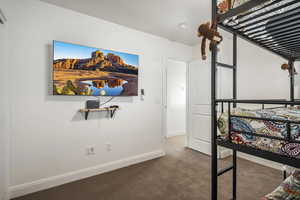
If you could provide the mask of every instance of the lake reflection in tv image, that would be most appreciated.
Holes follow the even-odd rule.
[[[91,91],[91,95],[96,96],[118,96],[122,94],[123,90],[124,90],[123,85],[128,83],[129,82],[121,79],[115,79],[113,80],[108,80],[90,81],[81,81],[81,84],[86,85]]]
[[[139,58],[137,55],[124,53],[108,50],[89,47],[54,41],[53,44],[54,51],[53,72],[53,95],[77,95],[100,96],[138,96],[138,74]]]

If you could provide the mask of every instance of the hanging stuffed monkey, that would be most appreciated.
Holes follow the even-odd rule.
[[[202,24],[200,25],[198,29],[198,37],[203,37],[201,47],[201,51],[202,59],[205,60],[206,60],[206,41],[207,39],[211,41],[210,42],[209,49],[212,50],[214,46],[216,46],[222,42],[223,38],[217,30],[216,22],[213,22],[210,26],[210,22],[206,22],[208,23]]]
[[[293,71],[292,73],[292,69],[292,66],[291,68],[290,64],[285,63],[281,65],[281,69],[283,70],[287,70],[289,72],[289,76],[292,76],[292,74],[293,73],[293,75],[297,75],[298,74],[295,69],[295,67]]]

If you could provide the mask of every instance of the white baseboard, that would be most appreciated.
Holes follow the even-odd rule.
[[[220,147],[219,152],[220,159],[222,159],[228,157],[232,155],[232,151],[226,148],[224,148]]]
[[[200,140],[191,140],[189,141],[189,145],[188,147],[194,150],[198,151],[202,153],[210,156],[211,154],[211,146],[210,142],[208,142]]]
[[[274,162],[264,159],[260,158],[261,157],[251,156],[251,155],[239,152],[238,152],[237,156],[244,159],[261,165],[275,169],[279,170],[283,170],[283,165],[278,163]],[[221,151],[221,158],[225,158],[232,155],[232,150],[224,148],[224,151]]]
[[[210,142],[203,141],[199,140],[193,140],[189,142],[189,144],[188,148],[190,148],[194,150],[198,151],[204,154],[211,156],[211,147]],[[231,154],[230,150],[224,148],[220,148],[219,146],[218,151],[218,159],[226,158],[227,157],[231,155]]]
[[[283,165],[278,163],[267,160],[259,157],[253,156],[243,153],[239,152],[238,155],[238,157],[245,159],[258,164],[268,167],[273,168],[279,170],[283,170]]]
[[[157,151],[151,152],[139,155],[124,159],[96,166],[75,171],[60,175],[42,179],[36,181],[18,185],[9,187],[9,193],[10,198],[14,198],[22,196],[39,191],[47,189],[61,185],[79,180],[86,178],[104,173],[125,167],[135,164],[161,157],[165,155],[165,153],[162,149]]]
[[[167,133],[167,136],[166,137],[168,138],[176,136],[181,136],[186,135],[185,131],[175,131],[177,132],[173,132]]]

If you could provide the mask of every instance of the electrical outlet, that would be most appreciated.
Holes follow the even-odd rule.
[[[86,150],[86,155],[95,155],[95,147],[93,146],[89,146],[91,147],[87,147]]]
[[[108,151],[112,151],[112,147],[111,143],[106,143],[106,150]]]

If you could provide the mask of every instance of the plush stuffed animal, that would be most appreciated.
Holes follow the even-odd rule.
[[[295,69],[295,67],[292,73],[291,68],[289,64],[285,63],[281,65],[281,69],[283,70],[287,70],[288,71],[290,76],[291,76],[293,72],[294,75],[297,75],[298,74]]]
[[[223,14],[230,10],[231,9],[233,5],[232,4],[232,0],[222,0],[218,5],[218,13]]]
[[[210,26],[210,22],[206,22],[208,23],[202,24],[200,25],[198,29],[198,37],[203,37],[201,47],[201,51],[202,59],[205,60],[206,60],[206,41],[207,39],[211,41],[210,42],[209,49],[212,50],[214,46],[216,46],[222,42],[223,38],[217,30],[216,27],[216,22],[213,22]]]

